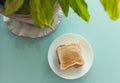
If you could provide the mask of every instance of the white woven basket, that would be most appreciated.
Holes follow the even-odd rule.
[[[47,35],[54,31],[58,26],[62,18],[62,11],[58,3],[55,3],[55,8],[53,20],[52,26],[48,27],[49,26],[43,26],[45,27],[41,29],[34,25],[34,24],[30,16],[31,15],[23,15],[17,14],[13,14],[9,16],[7,17],[9,18],[4,17],[4,21],[5,21],[10,31],[15,34],[19,36],[21,36],[33,38],[42,37]],[[4,11],[4,10],[0,8],[0,12],[3,13]]]

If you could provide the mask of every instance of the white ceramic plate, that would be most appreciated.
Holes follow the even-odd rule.
[[[48,55],[48,62],[51,68],[54,72],[54,73],[63,78],[68,79],[76,79],[81,77],[87,73],[91,67],[93,62],[93,53],[92,48],[88,41],[86,39],[79,35],[71,34],[67,34],[63,35],[53,41],[49,48]],[[85,62],[84,66],[77,68],[71,68],[64,71],[60,70],[60,66],[58,62],[58,59],[56,54],[56,50],[57,46],[64,44],[74,43],[75,42],[80,42],[82,51],[83,54],[82,54],[85,61]]]

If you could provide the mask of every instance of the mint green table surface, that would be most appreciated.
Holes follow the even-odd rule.
[[[86,0],[89,6],[89,10],[91,15],[91,18],[89,23],[87,23],[80,18],[71,10],[70,9],[69,17],[67,18],[63,16],[62,22],[59,26],[54,32],[47,36],[41,38],[31,39],[32,38],[19,37],[11,33],[3,21],[1,14],[0,17],[0,83],[120,83],[120,20],[114,21],[110,20],[106,13],[104,12],[103,8],[99,2],[98,0]],[[58,77],[50,68],[48,64],[47,57],[48,49],[53,40],[59,36],[60,36],[67,33],[73,33],[81,35],[84,37],[89,41],[93,48],[94,52],[94,62],[89,72],[84,76],[83,77],[76,80],[68,80]]]

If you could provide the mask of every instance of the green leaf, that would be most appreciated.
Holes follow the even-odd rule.
[[[34,22],[37,26],[42,28],[44,25],[50,26],[52,24],[54,11],[54,0],[30,0],[30,11],[32,18]]]
[[[89,14],[87,5],[84,0],[69,0],[69,3],[72,9],[82,18],[86,21],[89,21],[90,15]]]
[[[68,17],[69,5],[69,0],[58,0],[61,7],[66,17],[67,15]]]
[[[120,0],[100,0],[102,4],[103,5],[105,10],[108,14],[111,19],[114,20],[118,20],[116,19],[120,18]]]
[[[15,12],[23,5],[24,1],[25,0],[6,0],[5,5],[5,14],[7,15],[11,14]]]
[[[29,0],[25,0],[23,5],[22,6],[17,12],[24,14],[29,14],[30,12]]]
[[[54,12],[54,0],[43,0],[45,1],[41,0],[41,2],[42,8],[45,14],[45,25],[50,26],[52,24]]]
[[[44,17],[43,19],[44,14],[41,7],[40,2],[42,0],[30,0],[30,12],[33,20],[36,25],[41,27],[42,26],[44,25],[44,20],[43,22]]]

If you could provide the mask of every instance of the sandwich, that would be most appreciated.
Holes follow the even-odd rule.
[[[80,67],[84,65],[84,60],[82,55],[82,51],[80,45],[80,43],[70,43],[72,44],[64,45],[59,45],[56,50],[58,58],[59,64],[60,64],[60,68],[61,70],[65,70],[72,67],[76,67],[76,68]]]

